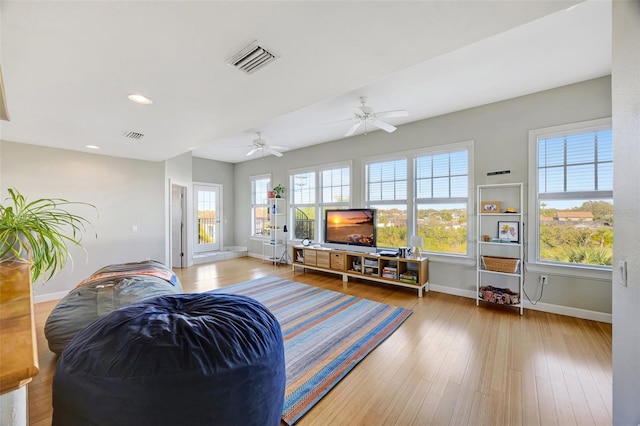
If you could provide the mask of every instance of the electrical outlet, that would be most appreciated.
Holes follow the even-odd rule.
[[[546,275],[540,275],[539,280],[540,284],[544,285],[547,284],[548,284],[548,276]]]

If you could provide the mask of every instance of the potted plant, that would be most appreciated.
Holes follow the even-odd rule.
[[[91,224],[88,220],[67,210],[70,205],[83,205],[96,209],[92,204],[80,202],[72,202],[64,199],[54,198],[44,198],[29,202],[21,193],[14,189],[8,189],[9,197],[0,206],[0,266],[18,263],[25,263],[29,264],[32,283],[42,276],[47,282],[66,265],[67,260],[71,259],[68,244],[81,246],[82,235]]]
[[[278,198],[282,198],[282,194],[285,192],[286,188],[280,184],[273,188],[273,192],[275,193],[275,197]]]

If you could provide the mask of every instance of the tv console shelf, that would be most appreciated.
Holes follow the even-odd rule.
[[[310,247],[295,245],[292,248],[292,271],[296,271],[296,267],[333,273],[341,275],[344,283],[348,282],[349,277],[375,281],[419,290],[417,296],[422,297],[424,291],[428,291],[428,257],[412,258],[388,257],[375,254],[353,252],[333,249]]]

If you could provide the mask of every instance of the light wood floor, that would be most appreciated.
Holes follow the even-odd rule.
[[[474,300],[432,292],[419,299],[416,291],[364,281],[350,281],[345,289],[339,276],[315,272],[292,272],[289,266],[278,267],[250,258],[240,258],[176,271],[187,292],[204,291],[267,275],[275,275],[305,283],[411,309],[413,313],[401,327],[369,355],[300,421],[299,425],[549,425],[612,425],[612,408],[611,325],[563,316],[526,310],[524,316],[519,316],[514,309],[494,305],[477,307]],[[41,372],[29,386],[30,425],[36,426],[51,425],[51,387],[56,358],[48,349],[43,334],[43,324],[56,302],[36,304],[36,319]]]

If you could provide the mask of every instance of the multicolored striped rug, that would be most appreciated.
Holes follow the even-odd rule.
[[[391,334],[411,315],[412,311],[356,297],[271,276],[268,276],[214,290],[210,292],[241,294],[254,298],[264,304],[277,318],[281,326],[284,338],[287,381],[282,419],[290,426],[296,422],[369,353]]]

